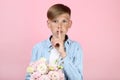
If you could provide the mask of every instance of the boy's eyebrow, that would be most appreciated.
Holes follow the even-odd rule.
[[[70,20],[70,17],[68,16],[64,16],[63,20],[64,19]],[[58,20],[57,17],[56,18],[50,19],[48,20],[55,21],[53,20]]]
[[[67,17],[68,21],[69,20],[71,19]]]
[[[70,18],[68,17],[64,17],[66,18],[62,18],[65,19],[70,20]],[[56,18],[52,20],[57,20],[57,18]]]

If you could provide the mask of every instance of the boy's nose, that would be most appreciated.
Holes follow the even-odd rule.
[[[62,28],[62,25],[61,22],[58,26],[58,28]]]

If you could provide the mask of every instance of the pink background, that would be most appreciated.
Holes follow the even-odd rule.
[[[48,8],[55,3],[63,3],[71,7],[72,11],[72,17],[73,23],[72,27],[69,31],[68,33],[70,38],[79,42],[82,46],[84,54],[84,60],[83,64],[84,72],[84,80],[120,80],[120,0],[67,0],[0,0],[0,80],[24,80],[25,76],[26,68],[29,63],[31,57],[31,53],[33,45],[43,40],[48,38],[51,33],[47,27],[46,22],[47,18],[46,17],[46,13]]]

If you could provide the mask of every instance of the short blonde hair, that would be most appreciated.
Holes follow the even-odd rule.
[[[71,17],[71,9],[67,6],[63,4],[56,4],[52,6],[48,9],[47,16],[48,19],[52,20],[58,16],[65,13],[69,14]]]

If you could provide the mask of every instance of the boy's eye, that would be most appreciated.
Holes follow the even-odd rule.
[[[54,23],[57,23],[57,20],[53,20]]]
[[[68,23],[68,20],[63,20],[62,22],[64,23]]]

